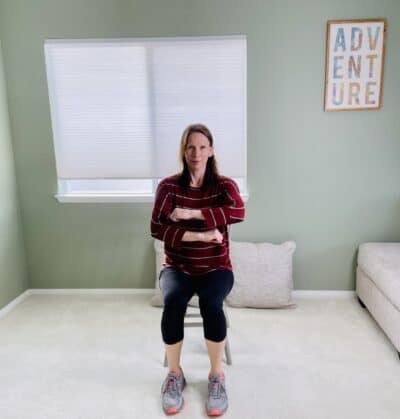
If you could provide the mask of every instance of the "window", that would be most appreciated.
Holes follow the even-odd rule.
[[[210,37],[86,40],[45,40],[45,54],[58,182],[58,200],[63,201],[121,201],[152,200],[159,179],[180,171],[178,160],[179,141],[184,128],[191,123],[201,122],[209,127],[215,138],[215,152],[221,173],[236,179],[244,196],[246,192],[246,40],[244,36]]]

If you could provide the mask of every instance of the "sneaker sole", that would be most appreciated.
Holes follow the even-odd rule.
[[[169,415],[173,415],[179,413],[182,409],[184,405],[184,401],[183,400],[182,405],[180,408],[173,407],[163,411],[166,413],[164,414]]]
[[[207,411],[207,415],[210,417],[222,416],[227,410],[227,407],[226,409],[222,411],[218,409],[214,409],[210,411]]]

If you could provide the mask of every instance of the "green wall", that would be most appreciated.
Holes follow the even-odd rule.
[[[1,198],[0,205],[0,309],[28,288],[27,281],[24,250],[23,245],[21,219],[17,196],[17,191],[14,164],[9,124],[9,115],[7,106],[6,89],[3,68],[2,48],[0,43],[0,194]]]
[[[153,285],[154,268],[149,227],[151,204],[60,204],[53,197],[56,191],[56,175],[42,42],[47,38],[75,38],[246,34],[248,43],[248,180],[250,196],[247,206],[247,221],[232,228],[232,239],[279,242],[294,239],[298,246],[295,256],[295,287],[299,289],[354,289],[354,271],[357,245],[365,241],[400,241],[400,139],[400,121],[397,102],[400,85],[400,2],[393,0],[311,0],[307,1],[287,0],[139,0],[135,1],[83,0],[0,0],[2,5],[0,26],[5,62],[13,143],[23,216],[30,287],[149,287]],[[383,106],[382,111],[323,112],[323,95],[326,21],[330,19],[385,17],[389,20],[385,68]]]

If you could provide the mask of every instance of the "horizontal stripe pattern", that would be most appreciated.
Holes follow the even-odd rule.
[[[171,266],[190,274],[199,275],[218,269],[232,269],[229,254],[229,234],[228,225],[244,221],[245,209],[237,185],[232,179],[221,176],[217,185],[209,188],[183,188],[178,184],[176,175],[164,179],[158,184],[151,220],[151,236],[165,242],[165,266]],[[225,238],[222,244],[202,242],[183,242],[182,237],[186,231],[207,231],[218,228]],[[168,218],[174,208],[200,209],[205,219],[201,220],[194,219],[174,222]]]

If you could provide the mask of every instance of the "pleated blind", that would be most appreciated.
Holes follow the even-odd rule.
[[[246,40],[244,36],[223,37],[158,38],[140,39],[78,40],[45,40],[45,54],[56,162],[58,177],[62,180],[85,179],[152,179],[165,177],[179,170],[178,157],[179,143],[182,132],[187,125],[200,122],[208,126],[214,135],[216,155],[221,173],[234,177],[246,177]]]

